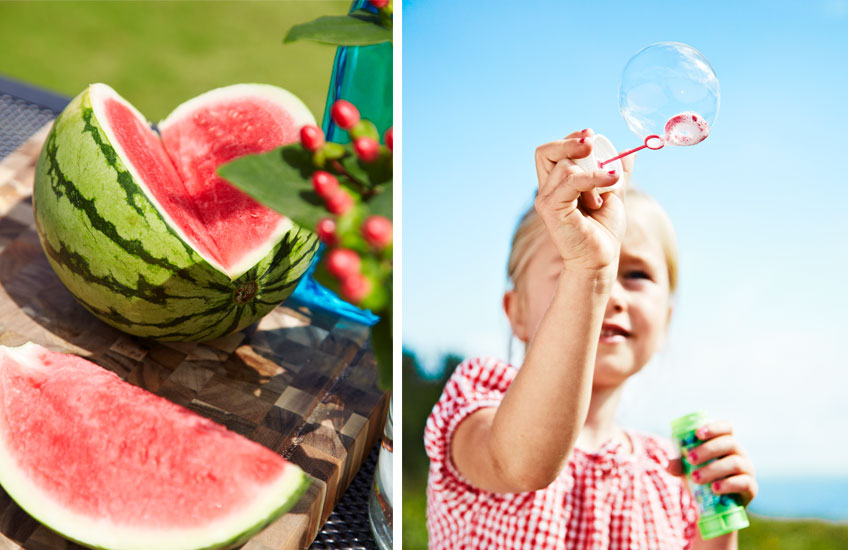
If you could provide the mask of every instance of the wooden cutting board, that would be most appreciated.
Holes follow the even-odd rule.
[[[46,126],[0,163],[0,345],[18,345],[31,340],[54,350],[79,354],[121,376],[127,381],[184,406],[274,450],[303,469],[312,479],[312,486],[293,509],[242,547],[246,550],[297,549],[308,547],[381,434],[389,398],[376,387],[376,362],[368,342],[369,328],[292,302],[279,307],[255,325],[239,333],[206,343],[163,343],[126,335],[97,320],[77,303],[55,275],[44,256],[34,228],[31,195],[35,162],[50,125]],[[0,549],[54,550],[82,548],[45,528],[24,512],[0,488]]]

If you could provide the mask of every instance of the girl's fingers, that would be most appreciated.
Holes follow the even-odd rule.
[[[580,197],[585,207],[590,209],[595,210],[601,207],[603,203],[603,199],[601,198],[597,188],[594,188],[589,191],[581,193]]]
[[[559,163],[568,165],[573,163],[561,161],[577,158],[584,158],[591,153],[591,130],[583,130],[588,134],[576,133],[579,135],[571,134],[563,140],[548,143],[540,146],[536,149],[535,160],[540,191],[544,189],[550,174]]]
[[[587,128],[583,130],[573,132],[565,137],[564,139],[575,138],[585,137],[589,136],[594,135],[593,130]]]
[[[667,467],[667,471],[674,476],[681,476],[686,475],[681,461],[678,457],[674,459],[670,459]]]
[[[758,485],[753,475],[744,474],[729,477],[720,481],[716,481],[711,484],[711,489],[717,494],[729,494],[736,493],[741,495],[743,500],[743,505],[747,505],[756,495],[758,491]]]
[[[700,440],[705,441],[720,435],[731,435],[733,431],[732,425],[727,421],[714,421],[699,427],[696,431],[696,435]]]
[[[540,190],[536,200],[537,208],[541,212],[545,209],[561,209],[563,205],[575,201],[583,193],[594,191],[596,187],[609,187],[618,181],[619,175],[601,171],[583,172],[575,166],[565,167],[560,163],[551,173],[548,179],[555,181],[545,186],[544,191]],[[586,204],[591,208],[600,208],[600,202],[595,196],[593,205]]]
[[[745,474],[753,475],[754,472],[753,467],[747,457],[737,454],[731,454],[708,464],[697,469],[692,472],[692,478],[696,483],[703,484],[714,482],[731,476]]]
[[[694,465],[700,464],[706,462],[711,459],[720,458],[728,455],[735,454],[744,455],[744,451],[738,443],[736,439],[730,435],[720,435],[705,442],[690,451],[687,456],[687,460]]]

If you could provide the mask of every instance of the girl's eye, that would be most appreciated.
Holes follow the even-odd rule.
[[[631,279],[644,279],[651,280],[651,276],[645,271],[641,270],[634,270],[626,273],[624,278]]]

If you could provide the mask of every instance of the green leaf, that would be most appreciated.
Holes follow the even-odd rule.
[[[391,182],[380,187],[381,192],[371,199],[366,204],[371,214],[381,215],[391,220],[393,219],[393,185]]]
[[[374,162],[368,163],[363,162],[354,154],[347,155],[339,161],[345,171],[349,173],[353,178],[370,188],[386,184],[392,181],[393,173],[393,160],[391,152],[386,148],[382,147],[380,155]]]
[[[340,288],[338,280],[329,273],[326,268],[326,256],[316,267],[315,271],[313,273],[313,278],[320,284],[329,289],[337,294],[340,294]]]
[[[289,43],[299,40],[310,40],[337,46],[360,46],[377,44],[392,41],[392,30],[383,26],[378,16],[363,10],[359,10],[347,16],[323,16],[309,22],[293,26],[285,36],[284,43]]]
[[[344,156],[339,162],[344,170],[354,179],[363,183],[368,187],[373,187],[373,184],[370,180],[369,174],[364,164],[360,163],[355,154]]]
[[[336,218],[337,225],[336,232],[340,240],[340,246],[363,252],[367,250],[368,246],[361,234],[360,229],[362,223],[369,213],[367,209],[363,204],[359,203],[354,206],[350,211]]]
[[[313,229],[320,218],[328,216],[322,199],[314,191],[310,180],[313,169],[312,155],[297,144],[282,147],[263,154],[245,156],[219,167],[218,172],[222,177],[260,202],[289,217],[296,223],[308,229]]]

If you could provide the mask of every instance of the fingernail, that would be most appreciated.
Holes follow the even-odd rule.
[[[692,473],[692,477],[697,481],[700,481],[700,472],[697,470],[696,470]]]
[[[713,491],[717,491],[716,492],[721,490],[721,484],[720,482],[716,482],[712,484]]]
[[[688,456],[688,459],[690,463],[697,463],[697,455],[695,452],[691,452]]]
[[[706,427],[701,427],[696,430],[696,434],[699,439],[706,439],[708,435],[708,431]]]
[[[607,173],[611,176],[615,176],[616,174],[616,170],[611,170]]]
[[[599,195],[598,200],[598,204],[599,208],[603,203],[605,201]]]
[[[583,132],[580,133],[584,133],[584,134],[588,132],[589,130],[588,128],[581,131]]]
[[[579,140],[580,145],[581,144],[585,143],[586,138],[584,137]]]

